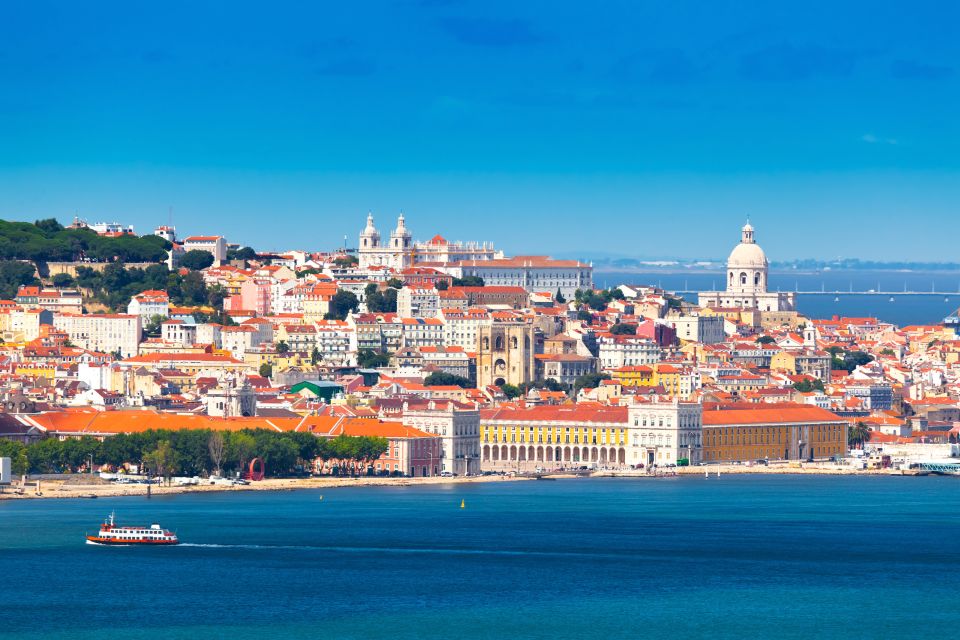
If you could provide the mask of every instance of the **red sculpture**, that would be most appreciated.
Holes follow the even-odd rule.
[[[264,463],[262,458],[256,457],[251,460],[247,471],[244,475],[244,478],[251,481],[259,481],[264,479],[265,473]]]

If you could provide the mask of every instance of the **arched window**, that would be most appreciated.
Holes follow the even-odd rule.
[[[755,286],[759,286],[761,277],[759,272],[756,272],[754,276],[754,284]]]
[[[490,349],[490,342],[489,337],[484,337],[482,340],[482,347],[485,351]]]
[[[748,281],[746,272],[741,272],[740,277],[740,284],[742,285],[746,285]]]
[[[729,274],[729,284],[732,285],[734,284],[734,272],[730,271]]]
[[[504,344],[503,337],[501,336],[497,336],[495,342],[495,350],[500,351],[504,350]]]
[[[513,349],[517,349],[519,345],[518,339],[515,336],[511,338],[511,346]]]

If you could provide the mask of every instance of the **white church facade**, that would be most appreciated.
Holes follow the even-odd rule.
[[[791,292],[768,292],[768,278],[769,266],[765,253],[755,240],[753,226],[748,222],[742,229],[741,241],[732,251],[727,261],[726,282],[726,290],[721,292],[703,292],[699,294],[699,306],[704,307],[713,307],[755,309],[761,311],[795,311],[795,294]]]
[[[491,244],[451,242],[438,235],[426,242],[413,242],[411,233],[405,224],[405,218],[403,214],[399,216],[396,229],[391,233],[388,240],[384,241],[375,226],[372,212],[367,217],[366,227],[359,234],[358,255],[360,269],[377,268],[385,267],[398,271],[420,264],[429,265],[449,264],[467,260],[482,261],[501,259],[505,256]]]

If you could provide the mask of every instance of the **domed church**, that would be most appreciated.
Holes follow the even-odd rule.
[[[764,250],[755,242],[753,226],[748,222],[742,228],[741,242],[733,249],[727,261],[726,288],[725,292],[703,292],[699,294],[699,306],[706,307],[740,308],[755,309],[761,311],[795,311],[795,295],[791,292],[768,292],[768,263]]]

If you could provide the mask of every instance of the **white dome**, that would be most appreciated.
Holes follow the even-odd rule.
[[[753,269],[762,268],[767,268],[767,259],[764,252],[760,246],[754,243],[740,243],[732,251],[728,259],[728,268],[732,270],[740,268],[749,268]]]

